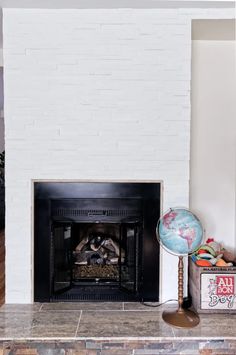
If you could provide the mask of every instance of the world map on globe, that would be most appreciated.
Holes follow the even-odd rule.
[[[169,252],[179,255],[185,255],[191,253],[197,249],[201,244],[203,236],[203,231],[202,226],[200,222],[194,214],[190,211],[186,209],[182,208],[174,208],[165,213],[160,219],[157,228],[157,235],[160,241],[164,248],[168,249]]]

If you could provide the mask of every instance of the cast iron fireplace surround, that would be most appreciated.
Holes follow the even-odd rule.
[[[160,183],[86,182],[34,182],[34,302],[75,301],[159,301],[159,246],[155,234],[156,224],[160,215]]]

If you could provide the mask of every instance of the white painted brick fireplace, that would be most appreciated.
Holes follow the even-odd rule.
[[[233,9],[151,9],[3,9],[5,119],[6,167],[6,303],[33,303],[32,180],[43,180],[142,181],[163,181],[163,211],[172,206],[188,206],[189,196],[190,117],[191,51],[191,19],[196,18],[233,18]],[[161,300],[175,298],[177,291],[177,258],[162,251],[161,260]]]

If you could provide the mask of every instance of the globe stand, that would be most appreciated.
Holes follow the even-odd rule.
[[[165,322],[173,326],[180,328],[190,328],[194,327],[198,325],[200,321],[199,317],[195,312],[185,309],[182,307],[183,303],[183,256],[179,256],[178,271],[178,309],[176,310],[168,310],[163,312],[162,317]]]

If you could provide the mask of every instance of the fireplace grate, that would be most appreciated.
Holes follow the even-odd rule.
[[[118,209],[114,210],[96,210],[88,209],[84,210],[80,209],[60,208],[56,208],[58,209],[53,210],[53,216],[58,217],[72,216],[75,217],[84,216],[88,217],[99,216],[115,217],[119,217],[136,216],[134,217],[140,216],[140,211],[138,210],[122,210]]]
[[[80,287],[80,292],[76,291],[75,292],[76,288],[74,288],[62,294],[54,294],[51,299],[51,301],[55,302],[59,302],[61,301],[65,302],[78,301],[86,301],[84,302],[91,301],[103,302],[116,301],[125,302],[138,300],[138,297],[132,294],[127,293],[117,289],[115,293],[113,288],[105,290],[104,288],[99,288],[99,289],[95,287],[94,289],[88,288],[88,289]]]

